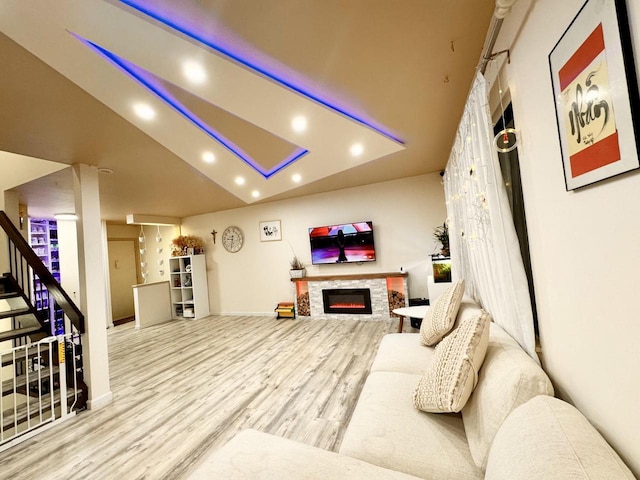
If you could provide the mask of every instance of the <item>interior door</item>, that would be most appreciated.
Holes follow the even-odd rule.
[[[122,240],[108,240],[109,270],[111,297],[111,301],[113,321],[134,317],[134,307],[133,290],[132,285],[138,284],[136,269],[137,265],[135,240],[124,239]]]

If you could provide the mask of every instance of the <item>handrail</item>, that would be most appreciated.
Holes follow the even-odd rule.
[[[39,278],[41,283],[44,284],[49,292],[71,322],[80,333],[85,333],[85,320],[83,314],[63,289],[59,283],[36,254],[6,214],[5,212],[0,210],[0,225],[7,235],[10,240],[21,254],[33,271]]]

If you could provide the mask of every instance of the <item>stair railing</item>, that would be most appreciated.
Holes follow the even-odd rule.
[[[82,313],[37,255],[9,218],[4,211],[0,211],[0,226],[7,235],[9,246],[9,264],[10,272],[28,297],[31,303],[38,309],[37,303],[52,300],[60,307],[75,329],[80,333],[85,333],[85,319]],[[61,333],[54,330],[50,333]],[[47,319],[38,319],[44,321]]]

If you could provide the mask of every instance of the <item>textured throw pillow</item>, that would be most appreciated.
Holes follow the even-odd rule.
[[[445,335],[451,331],[454,325],[457,313],[464,294],[465,288],[464,278],[449,287],[428,309],[422,322],[420,330],[420,337],[423,345],[432,346],[441,340]]]
[[[456,329],[436,346],[431,366],[423,375],[414,392],[413,399],[415,407],[422,411],[435,413],[454,412],[459,412],[465,405],[477,383],[478,373],[484,359],[488,345],[490,317],[486,311],[481,310],[479,314],[462,322]]]

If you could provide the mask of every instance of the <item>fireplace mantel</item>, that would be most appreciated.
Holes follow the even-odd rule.
[[[395,272],[315,276],[309,276],[291,279],[296,291],[296,310],[299,318],[342,319],[346,318],[364,320],[387,320],[391,318],[393,309],[407,306],[408,292],[408,273]],[[364,313],[346,314],[346,312],[338,313],[326,313],[323,302],[323,292],[327,289],[369,289],[372,309],[371,313]]]
[[[315,276],[307,276],[300,278],[292,278],[291,282],[301,282],[310,281],[314,282],[321,281],[329,281],[352,280],[377,279],[378,278],[407,277],[408,272],[388,272],[386,273],[375,273],[359,274],[337,275]]]

